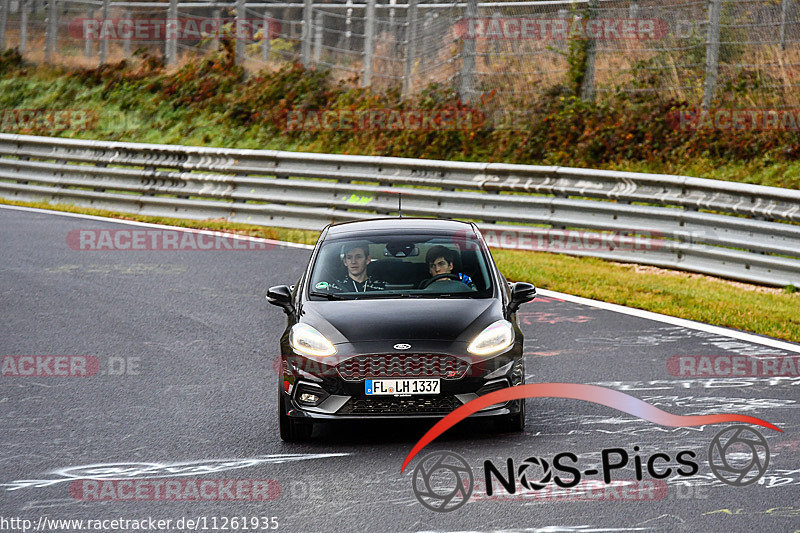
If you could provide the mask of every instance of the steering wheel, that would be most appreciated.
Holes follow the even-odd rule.
[[[451,279],[456,281],[460,281],[460,277],[456,274],[450,273],[446,273],[440,274],[427,279],[422,280],[419,284],[419,289],[423,290],[429,287],[433,283],[441,279]]]

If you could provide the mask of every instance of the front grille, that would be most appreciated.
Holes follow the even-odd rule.
[[[342,378],[348,381],[357,381],[367,378],[393,378],[436,377],[444,379],[459,379],[466,373],[470,363],[449,355],[419,354],[404,354],[402,355],[372,355],[355,357],[341,363],[337,367],[338,371]]]
[[[463,404],[458,399],[451,395],[438,396],[411,398],[376,398],[360,399],[352,398],[336,413],[341,415],[356,414],[372,415],[395,414],[404,414],[408,415],[415,414],[447,414]]]

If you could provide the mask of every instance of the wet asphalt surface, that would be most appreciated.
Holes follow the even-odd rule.
[[[117,223],[0,209],[0,356],[90,356],[100,367],[89,377],[14,376],[6,365],[0,381],[0,531],[89,531],[89,520],[106,520],[97,531],[133,531],[133,522],[112,524],[110,520],[140,520],[139,530],[158,530],[157,520],[172,521],[163,531],[266,530],[314,532],[487,531],[800,531],[800,379],[792,352],[547,297],[523,306],[518,316],[525,335],[526,382],[565,382],[594,384],[624,392],[668,412],[683,415],[738,413],[766,419],[784,432],[753,426],[767,441],[770,455],[765,474],[745,488],[723,484],[712,472],[707,458],[713,437],[733,424],[669,428],[594,403],[556,398],[528,399],[525,433],[498,433],[490,422],[466,420],[432,443],[401,473],[402,461],[432,423],[353,423],[321,426],[307,444],[285,444],[278,435],[275,359],[286,317],[263,299],[268,286],[295,283],[308,258],[309,250],[281,247],[258,251],[81,251],[70,248],[66,238],[71,229],[124,229]],[[517,483],[511,495],[492,477],[493,496],[487,495],[486,460],[505,473],[509,458],[516,474],[531,456],[551,462],[561,452],[575,453],[580,472],[603,469],[603,450],[620,448],[630,455],[628,466],[614,470],[611,485],[602,485],[602,474],[584,475],[578,488],[529,490]],[[447,513],[425,509],[411,490],[415,467],[430,453],[447,451],[462,456],[473,474],[472,492],[464,505]],[[262,489],[256,502],[245,487],[236,500],[125,498],[114,480],[180,481],[180,490],[190,490],[191,481],[222,480]],[[778,359],[785,374],[715,378],[681,375],[669,358],[691,355]],[[645,470],[642,483],[635,483],[634,454],[644,463],[657,452],[669,456],[656,469],[674,468],[672,475],[656,480]],[[677,475],[676,455],[688,449],[699,467],[693,476]],[[545,477],[529,460],[529,479]],[[84,520],[84,524],[55,524],[49,520]]]

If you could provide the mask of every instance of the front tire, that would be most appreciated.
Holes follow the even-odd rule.
[[[287,413],[285,394],[282,390],[278,390],[279,400],[279,428],[280,436],[283,441],[288,443],[305,441],[310,439],[313,429],[313,424],[290,418]]]
[[[498,421],[498,429],[504,433],[518,433],[524,431],[525,427],[525,400],[520,398],[520,408],[519,412],[509,415]]]

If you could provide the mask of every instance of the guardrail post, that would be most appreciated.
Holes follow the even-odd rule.
[[[595,38],[587,36],[586,49],[586,58],[583,82],[581,88],[581,97],[583,101],[593,101],[595,92],[594,79],[597,41]],[[587,22],[597,18],[597,14],[598,0],[590,0],[587,15]]]
[[[270,43],[271,31],[270,25],[271,19],[269,11],[265,11],[263,16],[262,39],[262,61],[266,63],[269,59],[271,41]]]
[[[323,35],[324,23],[324,14],[322,11],[318,11],[315,16],[314,29],[314,40],[313,63],[315,65],[319,64],[321,59]]]
[[[363,71],[362,80],[362,87],[370,87],[372,83],[374,54],[375,48],[376,20],[376,0],[368,0],[366,8],[365,23]]]
[[[108,35],[104,35],[101,31],[100,37],[99,50],[99,65],[101,66],[105,64],[107,59],[109,42]],[[101,23],[101,28],[102,28],[109,16],[109,0],[103,0],[101,15],[102,22]]]
[[[26,52],[27,44],[27,30],[28,26],[29,4],[28,0],[21,0],[22,4],[21,6],[20,29],[20,35],[19,52],[22,56]]]
[[[46,25],[45,48],[45,62],[50,63],[53,61],[57,42],[58,16],[58,11],[57,0],[48,0]]]
[[[412,79],[416,58],[416,45],[418,30],[418,0],[409,0],[407,12],[406,43],[406,58],[403,82],[402,97],[406,98],[410,96],[412,85]]]
[[[301,37],[301,62],[305,68],[309,68],[311,59],[311,41],[312,37],[311,30],[313,14],[313,7],[312,0],[304,0],[302,32]]]
[[[6,49],[6,29],[8,16],[10,9],[10,0],[0,0],[0,53]]]
[[[128,59],[131,57],[131,39],[132,31],[126,34],[124,38],[123,45],[123,53],[125,58]],[[130,11],[125,10],[123,16],[123,20],[131,21],[132,19]],[[133,27],[132,23],[130,27]]]
[[[246,13],[245,0],[236,0],[235,32],[234,30],[235,40],[235,63],[238,65],[243,65],[245,58],[246,52],[245,48],[247,43],[247,31],[245,25]]]
[[[786,39],[785,30],[786,22],[789,0],[782,0],[781,5],[781,14],[780,37],[780,41],[781,49],[784,50],[786,49]]]
[[[460,100],[465,103],[470,102],[475,91],[475,82],[474,77],[476,54],[476,41],[474,36],[470,36],[467,32],[463,41],[462,56],[461,84],[460,85]],[[478,13],[477,4],[477,0],[468,0],[466,6],[466,11],[467,27],[469,27],[469,21],[476,18]]]
[[[713,102],[715,95],[717,81],[720,40],[721,0],[709,0],[709,21],[707,33],[706,50],[705,82],[704,87],[703,107],[708,108]]]
[[[167,12],[167,17],[165,35],[166,39],[165,44],[165,55],[166,63],[169,67],[175,65],[177,61],[177,48],[178,26],[177,0],[170,0]]]

